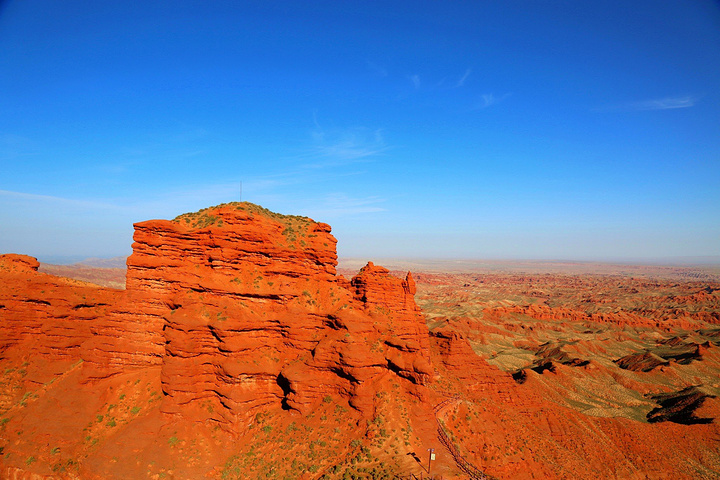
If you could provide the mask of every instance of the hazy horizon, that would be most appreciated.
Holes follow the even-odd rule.
[[[341,258],[428,258],[602,261],[720,257],[720,5],[710,0],[577,3],[559,1],[337,3],[333,2],[158,2],[10,0],[0,4],[0,223],[0,253],[21,253],[43,258],[111,257],[130,254],[133,222],[165,218],[230,201],[247,200],[280,213],[304,215],[332,225]]]
[[[485,263],[489,265],[506,263],[551,264],[584,264],[668,266],[706,266],[711,267],[720,266],[720,256],[701,256],[650,258],[636,258],[624,257],[583,259],[579,258],[469,258],[447,257],[384,257],[372,256],[364,257],[356,256],[352,257],[338,256],[339,267],[343,267],[343,263],[363,264],[370,261],[383,266],[391,267],[395,264],[417,263],[426,265],[436,263],[443,265],[458,264],[479,265]],[[129,255],[105,256],[90,257],[79,255],[50,255],[37,257],[39,261],[46,264],[67,265],[82,263],[92,264],[110,260],[120,261],[127,258]]]

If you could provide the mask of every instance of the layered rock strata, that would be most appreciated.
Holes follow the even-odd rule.
[[[91,349],[89,345],[99,322],[104,318],[110,316],[114,306],[121,302],[121,292],[103,288],[77,281],[37,272],[39,264],[36,259],[25,255],[7,254],[0,256],[0,317],[2,324],[0,331],[0,359],[6,359],[14,356],[44,362],[59,360],[77,361],[87,355]]]
[[[428,329],[414,299],[415,285],[409,272],[405,280],[390,275],[388,270],[369,263],[350,283],[336,275],[336,241],[329,226],[304,217],[279,215],[247,202],[217,206],[170,220],[153,220],[135,224],[133,253],[127,260],[126,291],[97,288],[35,272],[38,261],[26,256],[4,258],[5,269],[19,272],[17,279],[5,284],[0,295],[0,308],[6,328],[0,338],[0,353],[21,342],[35,342],[32,348],[44,354],[68,355],[85,361],[85,377],[90,381],[130,369],[157,365],[161,367],[164,412],[230,427],[261,407],[280,402],[283,408],[306,412],[328,395],[344,396],[357,409],[371,414],[374,384],[387,376],[400,376],[414,384],[424,384],[431,376]],[[19,285],[30,274],[32,287],[14,295],[9,285]],[[58,292],[57,299],[46,291]]]

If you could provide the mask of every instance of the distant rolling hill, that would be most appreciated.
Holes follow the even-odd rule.
[[[46,263],[41,263],[39,271],[50,274],[70,278],[87,282],[102,286],[119,289],[125,289],[126,264],[125,264],[127,257],[114,257],[112,258],[90,258],[74,264],[68,265],[58,265]]]

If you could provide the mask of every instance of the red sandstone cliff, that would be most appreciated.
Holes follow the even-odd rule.
[[[337,245],[328,225],[300,217],[278,215],[248,204],[222,206],[172,220],[137,223],[133,255],[128,260],[127,290],[142,292],[143,310],[160,318],[165,342],[162,376],[166,412],[181,414],[187,405],[207,405],[214,411],[208,417],[225,424],[258,407],[278,402],[290,409],[306,412],[328,394],[347,396],[356,407],[368,409],[373,392],[363,388],[384,373],[393,372],[422,383],[429,375],[427,328],[411,296],[404,291],[400,299],[387,304],[386,320],[381,322],[366,313],[335,275]],[[371,282],[393,283],[386,271],[367,276]],[[390,331],[384,323],[397,311],[397,325]]]
[[[0,256],[0,317],[2,324],[0,331],[0,359],[22,359],[45,363],[50,367],[55,362],[73,362],[88,357],[92,349],[89,345],[102,318],[110,316],[116,305],[121,302],[122,292],[103,288],[77,281],[37,272],[38,264],[36,259],[23,255],[8,254]],[[50,372],[46,370],[37,381],[45,381],[54,374],[51,367]],[[33,380],[33,374],[39,370],[30,367],[28,381]]]
[[[19,352],[34,352],[85,361],[84,374],[89,381],[137,368],[160,366],[164,397],[162,409],[167,413],[217,422],[227,428],[263,405],[282,404],[284,408],[307,412],[326,395],[346,396],[354,407],[371,413],[374,390],[368,386],[385,375],[398,375],[421,385],[430,378],[428,330],[413,297],[415,288],[410,273],[404,282],[370,262],[350,284],[334,274],[337,262],[336,243],[328,225],[303,217],[279,215],[248,203],[223,205],[180,216],[173,221],[156,220],[136,223],[132,255],[128,259],[126,291],[96,288],[36,272],[37,260],[22,256],[4,256],[4,283],[0,298],[5,326],[0,337],[0,353],[16,345]]]

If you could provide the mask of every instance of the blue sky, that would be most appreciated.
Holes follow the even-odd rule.
[[[712,1],[553,1],[271,2],[166,2],[9,0],[0,5],[0,252],[25,253],[45,259],[129,254],[133,222],[176,215],[225,202],[242,198],[282,213],[301,214],[332,224],[341,257],[404,257],[603,260],[720,255],[720,4]]]

